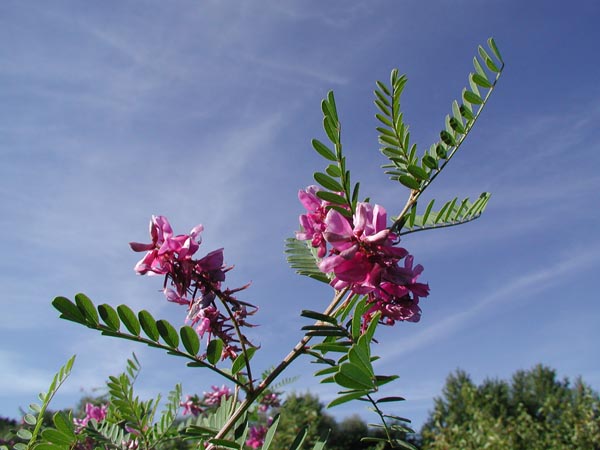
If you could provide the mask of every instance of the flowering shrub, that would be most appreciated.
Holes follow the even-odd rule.
[[[134,269],[140,275],[164,276],[163,290],[167,301],[188,307],[180,330],[164,319],[156,320],[146,309],[136,313],[127,306],[96,305],[84,294],[76,294],[74,301],[59,296],[52,302],[63,318],[99,331],[104,335],[136,341],[188,360],[188,366],[214,371],[233,385],[233,389],[215,387],[201,398],[193,396],[182,402],[179,384],[169,395],[165,411],[156,419],[158,400],[141,401],[132,391],[139,363],[130,359],[125,373],[108,379],[109,404],[105,413],[90,409],[90,417],[77,424],[61,415],[54,417],[55,429],[42,431],[41,440],[45,449],[66,448],[88,438],[106,448],[132,448],[155,449],[173,439],[187,439],[207,448],[269,448],[280,418],[274,417],[260,423],[255,418],[279,402],[272,386],[289,365],[301,355],[308,355],[324,367],[314,375],[337,386],[338,394],[329,407],[357,399],[368,403],[379,418],[386,437],[366,437],[366,441],[411,448],[409,444],[394,437],[396,432],[410,432],[408,419],[381,411],[382,406],[401,401],[401,397],[381,397],[382,388],[398,376],[376,374],[372,364],[376,357],[372,352],[377,326],[405,321],[418,322],[421,314],[419,299],[429,296],[429,285],[419,281],[423,269],[400,243],[402,237],[412,232],[465,224],[481,216],[490,196],[485,192],[475,201],[452,199],[435,209],[433,199],[422,209],[421,196],[455,155],[475,123],[494,88],[504,65],[493,39],[488,40],[489,51],[479,46],[479,57],[474,60],[475,73],[469,75],[469,89],[464,89],[460,103],[455,101],[439,140],[419,155],[400,111],[400,98],[407,79],[393,69],[389,85],[378,81],[375,96],[381,152],[388,160],[383,167],[390,178],[408,189],[408,198],[395,217],[389,218],[385,207],[360,198],[360,183],[353,183],[342,148],[341,127],[333,92],[322,101],[323,125],[329,144],[313,139],[312,146],[327,164],[323,172],[313,174],[316,184],[300,191],[298,196],[307,213],[300,215],[300,230],[285,243],[289,264],[300,274],[330,285],[334,296],[322,312],[303,310],[301,315],[315,322],[303,327],[305,335],[281,362],[258,378],[254,375],[252,359],[258,349],[244,336],[244,328],[254,326],[246,321],[257,312],[257,307],[236,297],[250,285],[233,288],[225,287],[226,275],[232,268],[225,265],[222,247],[197,258],[204,226],[198,224],[187,234],[175,235],[168,219],[162,216],[151,216],[149,243],[130,243],[132,250],[145,253]],[[40,407],[35,406],[27,419],[35,424],[52,396],[71,370],[73,358],[56,376]],[[31,448],[39,439],[39,425],[31,434],[22,436]],[[290,448],[300,448],[307,433],[303,428]],[[191,416],[180,426],[175,422],[179,408]],[[316,443],[314,449],[324,448],[324,441]]]

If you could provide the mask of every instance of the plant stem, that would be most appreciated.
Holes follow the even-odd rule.
[[[238,407],[218,433],[213,437],[216,439],[223,439],[239,419],[249,408],[254,402],[289,365],[304,351],[307,343],[311,340],[312,336],[305,335],[271,373],[259,384],[255,390],[248,392],[246,397]],[[330,304],[324,312],[325,315],[330,315],[348,291],[346,287],[344,290],[337,292]],[[211,443],[206,450],[213,450],[217,447]],[[317,320],[316,325],[322,322]]]

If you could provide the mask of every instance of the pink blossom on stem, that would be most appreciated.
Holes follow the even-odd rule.
[[[203,412],[201,405],[201,401],[197,395],[192,396],[188,395],[185,401],[180,403],[183,408],[183,415],[190,414],[194,416],[197,416]]]
[[[279,397],[277,393],[268,393],[263,396],[259,403],[258,410],[261,412],[266,412],[270,408],[276,408],[280,406],[280,401]]]
[[[262,426],[252,426],[249,431],[249,437],[246,442],[246,445],[254,449],[256,449],[262,446],[264,442],[266,435],[267,431],[268,431],[266,427]]]
[[[231,397],[234,393],[227,386],[223,385],[220,387],[212,385],[212,392],[204,392],[204,396],[203,400],[206,405],[217,406],[221,404],[223,398],[227,399]]]
[[[310,240],[313,247],[318,248],[318,255],[321,259],[326,253],[326,243],[323,236],[326,226],[324,220],[326,216],[327,212],[325,208],[328,203],[321,199],[315,194],[320,190],[316,185],[307,186],[306,190],[300,190],[298,194],[299,199],[307,211],[307,213],[298,217],[303,231],[296,232],[296,238],[299,240]]]
[[[187,234],[174,236],[171,226],[164,216],[152,216],[150,223],[150,232],[151,244],[130,243],[131,248],[137,252],[147,252],[135,267],[135,271],[142,275],[164,275],[164,294],[168,301],[189,307],[186,322],[194,326],[201,337],[207,335],[209,340],[214,336],[220,338],[225,343],[223,357],[234,357],[239,349],[238,345],[243,336],[236,336],[233,320],[239,326],[254,326],[246,322],[246,317],[254,314],[258,310],[255,306],[238,300],[233,294],[247,288],[249,284],[236,289],[222,289],[221,285],[225,280],[225,273],[233,268],[224,266],[223,248],[217,249],[198,259],[192,259],[200,246],[201,241],[200,234],[203,230],[203,225],[197,225]],[[232,318],[219,312],[216,302],[217,298],[224,303],[229,304],[229,308],[233,313]],[[247,345],[253,345],[247,341]]]
[[[404,248],[396,246],[400,239],[387,228],[387,214],[383,206],[366,203],[357,203],[352,219],[333,209],[329,210],[323,221],[325,227],[322,232],[323,238],[331,248],[328,255],[323,258],[319,264],[321,272],[334,274],[331,284],[337,291],[348,287],[355,294],[368,295],[367,301],[370,307],[363,316],[363,330],[367,326],[377,311],[381,312],[380,322],[391,326],[397,321],[418,321],[420,317],[419,298],[429,296],[429,285],[417,281],[424,268],[420,265],[413,266],[413,258]],[[398,265],[404,258],[404,266]]]
[[[85,416],[81,419],[73,419],[74,423],[78,428],[80,430],[87,426],[88,422],[93,419],[99,422],[103,421],[107,414],[108,404],[104,404],[99,406],[94,405],[91,403],[86,403],[85,410]]]

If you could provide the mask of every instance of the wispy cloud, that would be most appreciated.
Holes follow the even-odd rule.
[[[479,317],[489,314],[501,303],[505,307],[511,304],[525,301],[533,295],[554,289],[565,278],[594,266],[600,262],[600,246],[596,245],[579,251],[574,254],[561,258],[557,258],[557,262],[551,266],[547,265],[517,277],[514,281],[491,287],[492,293],[488,291],[471,296],[474,300],[471,307],[443,318],[435,324],[422,328],[407,338],[398,339],[393,346],[382,347],[380,353],[382,357],[380,364],[384,365],[391,361],[422,348],[436,341],[440,341],[447,337],[464,329]]]

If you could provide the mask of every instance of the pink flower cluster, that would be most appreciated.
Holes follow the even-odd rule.
[[[212,388],[212,392],[204,392],[204,404],[211,406],[219,406],[223,399],[227,399],[231,397],[233,393],[230,388],[224,385],[220,387],[213,385]]]
[[[103,421],[107,414],[108,404],[104,404],[99,406],[94,405],[90,403],[86,403],[85,410],[85,416],[81,419],[74,418],[73,421],[76,426],[79,430],[85,428],[90,420],[93,419],[99,422]]]
[[[256,449],[262,446],[264,442],[268,429],[267,427],[263,426],[251,426],[249,432],[249,436],[246,441],[246,445],[254,449]]]
[[[256,312],[257,307],[237,299],[232,294],[247,288],[248,285],[232,290],[228,289],[222,290],[221,285],[231,267],[224,266],[223,248],[211,252],[199,259],[193,258],[200,246],[201,240],[200,234],[203,230],[203,225],[198,225],[191,230],[189,234],[174,235],[172,228],[166,217],[160,216],[152,216],[149,229],[151,240],[148,244],[132,242],[130,246],[135,252],[147,252],[134,268],[139,275],[164,275],[164,293],[168,301],[188,306],[188,313],[186,321],[194,327],[202,338],[207,333],[209,341],[212,335],[220,338],[226,344],[223,351],[223,358],[237,356],[239,339],[234,336],[234,326],[230,320],[235,320],[238,326],[253,326],[246,322],[246,318]],[[230,305],[233,317],[226,316],[220,312],[215,302],[216,297]]]
[[[187,394],[186,401],[180,402],[180,406],[183,407],[183,415],[191,415],[196,416],[200,415],[203,411],[202,404],[200,398],[196,395],[191,396]]]
[[[421,265],[413,266],[413,257],[409,255],[406,249],[396,246],[400,238],[387,227],[387,214],[383,206],[366,203],[357,203],[355,213],[349,218],[334,209],[328,208],[329,204],[317,197],[318,186],[310,186],[305,190],[301,190],[297,196],[308,212],[300,217],[301,231],[296,234],[298,240],[310,240],[313,247],[318,248],[318,256],[322,258],[318,269],[327,274],[332,274],[331,285],[337,290],[348,288],[354,293],[368,296],[369,308],[363,317],[363,326],[367,326],[376,312],[381,311],[381,323],[392,325],[397,321],[418,321],[420,317],[419,298],[429,296],[429,285],[416,282],[423,269]],[[404,265],[398,264],[404,259]]]
[[[277,408],[281,405],[279,395],[280,394],[271,392],[266,394],[260,399],[258,409],[259,411],[264,413],[270,408]]]

